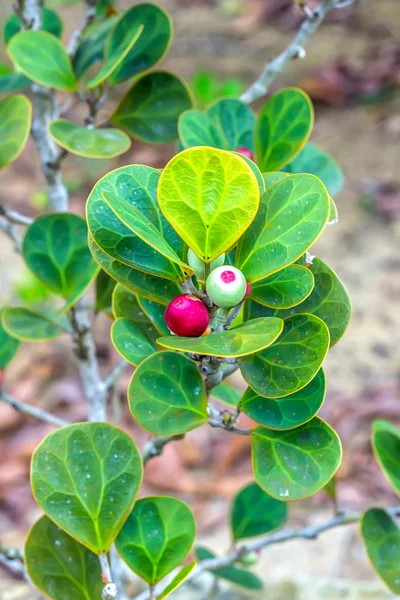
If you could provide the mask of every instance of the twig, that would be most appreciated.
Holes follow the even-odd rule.
[[[33,219],[15,211],[6,209],[5,205],[0,204],[0,215],[6,219],[11,223],[16,224],[29,226],[33,221]]]
[[[265,95],[268,91],[270,85],[278,75],[283,70],[287,63],[296,58],[303,58],[305,55],[305,47],[313,33],[317,30],[330,10],[336,8],[343,8],[350,5],[355,0],[343,0],[342,2],[337,0],[323,0],[319,8],[308,15],[294,38],[283,52],[271,61],[267,63],[261,75],[240,97],[241,101],[247,104],[251,104]]]
[[[0,230],[1,230],[10,238],[14,245],[14,248],[17,253],[21,253],[21,241],[16,231],[15,232],[15,227],[10,223],[4,220],[0,220]]]
[[[21,253],[21,241],[19,236],[16,230],[15,225],[22,225],[26,226],[31,224],[34,220],[15,211],[6,209],[3,205],[0,204],[0,228],[12,241],[14,245],[16,252]]]
[[[180,440],[184,438],[184,433],[179,435],[171,436],[159,436],[155,437],[148,442],[145,446],[142,453],[142,460],[145,465],[150,459],[161,455],[165,446],[171,442]]]
[[[13,548],[7,547],[1,544],[0,545],[0,554],[4,557],[9,560],[18,560],[23,561],[23,552],[21,549],[17,548]]]
[[[282,530],[260,538],[250,543],[233,548],[230,553],[200,562],[185,581],[185,584],[191,581],[205,571],[215,571],[233,564],[245,556],[254,552],[262,550],[269,546],[280,543],[296,539],[316,540],[322,533],[335,528],[359,522],[364,512],[344,512],[318,525],[310,526],[297,530]],[[400,506],[385,509],[392,517],[400,516]],[[136,596],[134,600],[149,600],[148,590]],[[156,593],[160,594],[163,590],[165,586],[163,582],[156,588]]]
[[[71,58],[74,56],[79,45],[86,30],[93,22],[95,18],[96,14],[96,10],[97,0],[85,0],[85,16],[81,26],[74,31],[69,42],[67,50],[68,53]]]
[[[116,383],[124,371],[129,365],[122,357],[117,362],[112,368],[108,376],[103,380],[103,385],[107,392],[113,387],[114,387]]]
[[[225,324],[224,329],[228,329],[233,323],[238,316],[243,306],[244,302],[244,300],[241,301],[241,302],[232,309],[228,316]]]
[[[221,411],[217,409],[211,404],[209,402],[208,408],[210,415],[208,422],[211,427],[217,428],[221,428],[229,432],[241,435],[247,436],[251,434],[253,430],[249,429],[247,430],[238,428],[235,426],[238,419],[239,413],[232,414],[231,412],[227,410]]]
[[[99,559],[102,571],[102,576],[104,581],[106,582],[102,592],[102,600],[112,600],[118,596],[118,591],[117,586],[113,583],[111,570],[107,554],[103,553],[99,555]]]
[[[7,393],[3,390],[0,390],[0,400],[1,400],[16,410],[24,414],[34,418],[51,424],[57,427],[62,427],[67,425],[70,423],[62,419],[57,417],[53,415],[46,410],[31,406],[20,401],[14,398]]]

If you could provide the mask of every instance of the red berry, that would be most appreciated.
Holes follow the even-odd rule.
[[[249,149],[245,147],[238,147],[236,151],[236,152],[241,154],[247,158],[253,160],[254,158],[253,152]]]
[[[165,321],[169,329],[178,336],[189,337],[200,337],[207,329],[209,322],[209,314],[205,305],[200,299],[193,295],[189,294],[182,294],[173,300],[168,306],[165,312]]]
[[[249,296],[251,292],[251,285],[248,283],[247,282],[246,287],[245,298]]]

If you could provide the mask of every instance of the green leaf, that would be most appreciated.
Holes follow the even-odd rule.
[[[111,340],[117,351],[126,361],[135,366],[139,365],[143,360],[158,350],[151,337],[147,337],[140,326],[128,318],[123,317],[117,319],[113,324],[111,331]]]
[[[104,585],[101,575],[101,569],[98,556],[80,544],[61,529],[47,517],[43,515],[34,525],[30,531],[25,546],[25,565],[30,579],[37,588],[48,597],[54,600],[97,600],[101,598]]]
[[[211,394],[214,398],[220,401],[229,406],[237,407],[237,406],[242,395],[240,390],[224,382],[217,386],[212,389]]]
[[[329,330],[323,321],[317,317],[307,314],[299,314],[285,319],[283,332],[274,344],[258,353],[240,358],[239,363],[243,377],[250,387],[260,395],[270,398],[280,398],[294,393],[306,386],[315,376],[320,368],[329,348]]]
[[[178,128],[180,140],[185,148],[200,146],[208,146],[225,150],[235,151],[240,147],[245,147],[253,151],[253,131],[255,123],[255,117],[251,109],[239,100],[233,99],[219,99],[204,113],[197,110],[188,110],[180,116]]]
[[[167,52],[172,41],[173,27],[171,18],[162,8],[157,5],[149,3],[143,3],[133,7],[122,16],[115,27],[108,41],[107,54],[113,53],[118,46],[120,39],[132,37],[132,32],[142,27],[141,35],[131,50],[109,79],[109,85],[116,85],[153,67],[160,62]]]
[[[264,182],[265,188],[267,189],[276,183],[277,183],[283,179],[284,179],[289,176],[288,175],[287,173],[279,172],[267,172],[262,174],[262,175]]]
[[[31,469],[31,481],[33,493],[38,504],[51,519],[66,532],[95,553],[107,552],[132,509],[142,481],[143,467],[139,451],[129,436],[121,430],[109,424],[92,422],[69,425],[50,434],[42,441],[33,454]]]
[[[181,237],[204,262],[209,263],[231,247],[249,226],[257,213],[259,202],[259,187],[252,170],[243,159],[223,150],[201,147],[186,150],[177,155],[167,164],[160,178],[158,190],[159,205],[164,215]]]
[[[263,176],[257,165],[249,158],[240,153],[236,152],[233,153],[240,158],[245,161],[252,170],[257,180],[259,187],[260,195],[262,195],[266,190],[266,189]]]
[[[142,297],[138,297],[139,304],[143,311],[151,322],[161,335],[165,336],[170,334],[168,327],[165,322],[165,306],[157,302],[152,301]]]
[[[109,276],[105,271],[101,270],[100,271],[96,279],[96,299],[95,312],[105,312],[109,315],[111,313],[112,299],[113,293],[116,285],[116,281]]]
[[[309,143],[303,149],[294,160],[287,165],[283,170],[289,173],[310,173],[316,175],[323,182],[327,189],[329,194],[334,197],[341,191],[344,183],[344,176],[338,164],[327,154],[316,145]]]
[[[329,197],[323,184],[314,176],[306,174],[289,176],[268,188],[261,198],[260,208],[253,223],[240,240],[236,254],[236,266],[241,269],[249,283],[258,281],[282,269],[297,260],[316,240],[322,232],[326,224],[329,214]]]
[[[379,576],[394,594],[400,595],[400,531],[396,523],[390,515],[384,509],[378,508],[371,508],[365,512],[361,520],[361,534],[366,550],[369,559],[374,569]]]
[[[330,210],[327,225],[333,225],[337,223],[338,221],[338,210],[336,205],[333,199],[331,197],[330,199]]]
[[[104,253],[89,236],[89,248],[95,260],[106,273],[131,291],[150,300],[156,301],[166,306],[181,293],[180,286],[176,283],[168,280],[153,276],[123,264]]]
[[[175,140],[178,136],[177,125],[180,114],[192,107],[193,102],[190,90],[183,80],[170,73],[161,71],[147,74],[138,79],[129,90],[120,103],[117,109],[111,117],[110,122],[125,131],[131,136],[147,143],[160,144],[165,144]]]
[[[98,270],[97,264],[93,259],[88,247],[87,236],[88,229],[85,220],[78,216],[71,213],[53,213],[38,218],[28,227],[23,242],[22,253],[28,267],[39,280],[55,293],[60,295],[67,299],[69,305],[76,301],[95,277]]]
[[[190,266],[183,262],[173,249],[168,244],[159,230],[155,227],[151,221],[132,205],[128,205],[126,201],[120,199],[119,197],[108,192],[103,192],[103,198],[107,205],[119,220],[135,234],[157,252],[178,266],[182,270],[184,279],[194,274],[194,270]]]
[[[65,119],[59,119],[49,124],[49,132],[58,145],[74,154],[88,158],[107,159],[115,157],[126,152],[131,147],[131,142],[128,136],[123,132],[117,129],[111,128],[105,128],[101,129],[95,128],[91,129],[79,126]]]
[[[267,398],[259,395],[250,388],[248,388],[239,403],[239,409],[257,423],[269,429],[276,430],[289,430],[297,427],[311,420],[317,413],[320,409],[324,401],[326,390],[326,383],[324,373],[321,368],[316,376],[302,389],[293,394],[279,398]]]
[[[176,568],[187,556],[193,544],[196,533],[196,525],[192,512],[186,503],[171,497],[163,496],[141,498],[136,504],[116,540],[117,551],[130,568],[150,585],[154,585]]]
[[[154,434],[177,435],[184,433],[198,427],[208,421],[207,399],[203,380],[194,363],[184,356],[174,352],[161,352],[153,355],[143,361],[135,371],[131,380],[128,390],[128,399],[131,412],[139,424],[146,430]]]
[[[310,497],[326,485],[336,472],[341,462],[342,452],[340,440],[337,434],[328,424],[318,417],[314,417],[311,421],[297,428],[287,431],[274,431],[260,427],[253,430],[251,435],[253,468],[256,481],[266,492],[276,499],[286,501],[296,501]]]
[[[63,30],[63,24],[59,16],[52,10],[45,7],[41,8],[42,29],[50,33],[59,38],[61,38]],[[14,14],[9,17],[5,23],[3,32],[5,45],[7,46],[13,36],[21,31],[21,22],[19,17],[15,14]]]
[[[313,314],[323,320],[326,324],[330,333],[330,345],[331,347],[337,343],[345,332],[350,320],[352,308],[350,299],[346,290],[343,284],[337,275],[328,265],[318,258],[314,258],[312,264],[309,268],[314,277],[315,286],[312,292],[305,301],[295,307],[288,310],[277,310],[261,307],[250,302],[246,302],[245,311],[245,319],[263,316],[276,316],[284,318],[294,314],[308,313]]]
[[[246,589],[255,590],[259,590],[263,589],[263,583],[256,575],[246,570],[233,566],[229,566],[213,570],[212,572],[217,578],[221,578]],[[216,555],[204,547],[197,547],[195,552],[199,561],[202,561],[216,558]]]
[[[38,84],[59,90],[68,91],[75,91],[77,88],[77,83],[73,73],[70,59],[63,45],[56,37],[49,33],[42,31],[37,31],[27,30],[19,33],[14,36],[6,49],[11,59],[21,72]]]
[[[191,574],[197,563],[195,561],[183,567],[178,573],[167,587],[157,596],[157,600],[163,600],[179,587],[189,576]]]
[[[400,494],[400,433],[399,429],[389,422],[384,420],[375,420],[372,426],[372,445],[375,456],[380,466],[389,482],[399,496]]]
[[[310,269],[299,265],[292,265],[272,275],[253,284],[251,288],[250,298],[265,306],[278,309],[283,309],[290,308],[299,304],[305,300],[313,290],[314,284],[314,278]]]
[[[13,72],[9,72],[0,77],[0,94],[5,94],[11,92],[18,91],[27,87],[31,85],[32,82],[24,75],[21,73]]]
[[[22,152],[28,139],[31,125],[32,109],[30,101],[24,95],[16,95],[5,99],[0,100],[0,169],[5,167],[16,159]]]
[[[142,331],[146,338],[151,340],[155,344],[156,339],[159,337],[159,333],[139,303],[139,298],[120,284],[117,284],[114,290],[112,301],[112,305],[113,313],[116,319],[122,318],[126,318],[135,323]]]
[[[261,171],[275,171],[280,169],[296,156],[308,140],[313,126],[314,114],[312,103],[309,97],[302,90],[295,88],[287,88],[278,92],[271,97],[259,112],[255,127],[255,147],[257,159]]]
[[[7,307],[2,310],[2,324],[7,333],[13,337],[21,341],[32,342],[37,342],[49,340],[57,337],[70,328],[68,321],[64,316],[50,313],[49,311],[43,314],[28,308],[20,307]]]
[[[239,491],[239,493],[233,499],[231,511],[231,527],[234,541],[257,536],[270,532],[281,527],[286,520],[288,511],[286,503],[280,501],[270,496],[255,483],[251,483]]]
[[[0,371],[4,371],[7,366],[11,362],[18,350],[20,345],[20,341],[16,339],[9,335],[2,325],[1,320],[0,321]]]
[[[73,68],[76,76],[79,80],[85,72],[93,65],[103,60],[106,40],[108,35],[118,19],[116,16],[112,16],[100,23],[95,23],[87,29],[81,42],[78,47],[73,59]]]
[[[138,26],[121,36],[119,33],[118,23],[111,32],[105,50],[105,61],[97,75],[88,82],[88,88],[93,88],[98,86],[111,76],[126,57],[137,41],[142,33],[144,28],[143,24]]]
[[[158,344],[167,348],[184,352],[197,353],[201,355],[224,357],[240,357],[253,354],[271,345],[278,338],[282,331],[283,327],[283,321],[279,319],[255,319],[226,331],[213,333],[209,335],[196,338],[194,337],[188,337],[170,336],[157,339]]]

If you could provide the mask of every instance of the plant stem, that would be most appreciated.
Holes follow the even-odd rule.
[[[74,56],[79,45],[86,30],[93,22],[95,18],[96,14],[96,10],[97,0],[85,0],[85,16],[81,26],[76,29],[73,33],[69,42],[67,50],[68,53],[71,58]]]
[[[116,586],[112,580],[112,575],[109,561],[107,553],[103,553],[99,555],[99,560],[101,567],[103,580],[106,582],[102,592],[102,600],[110,600],[116,598],[118,595],[118,590]]]
[[[184,433],[179,435],[171,436],[156,436],[146,444],[142,453],[142,460],[145,465],[150,459],[161,455],[165,446],[171,442],[180,440],[184,438]]]
[[[34,407],[24,403],[14,398],[1,389],[0,392],[0,400],[1,400],[16,410],[24,414],[34,418],[51,424],[57,427],[62,427],[70,424],[69,422],[55,416],[43,409]]]

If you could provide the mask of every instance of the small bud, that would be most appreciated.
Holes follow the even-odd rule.
[[[243,300],[246,292],[246,281],[242,272],[235,267],[227,266],[221,266],[212,271],[207,279],[206,286],[207,293],[212,302],[219,307],[224,308],[230,308],[235,306]]]
[[[193,295],[189,294],[182,294],[173,300],[168,306],[165,312],[165,321],[169,329],[176,335],[186,337],[200,337],[207,329],[209,322],[209,314],[205,305],[200,299]]]
[[[260,554],[256,552],[251,552],[239,558],[239,561],[242,565],[246,567],[248,566],[252,566],[258,563],[259,562]]]
[[[254,156],[252,151],[249,149],[245,147],[238,147],[236,151],[237,153],[241,154],[247,158],[254,160]]]

